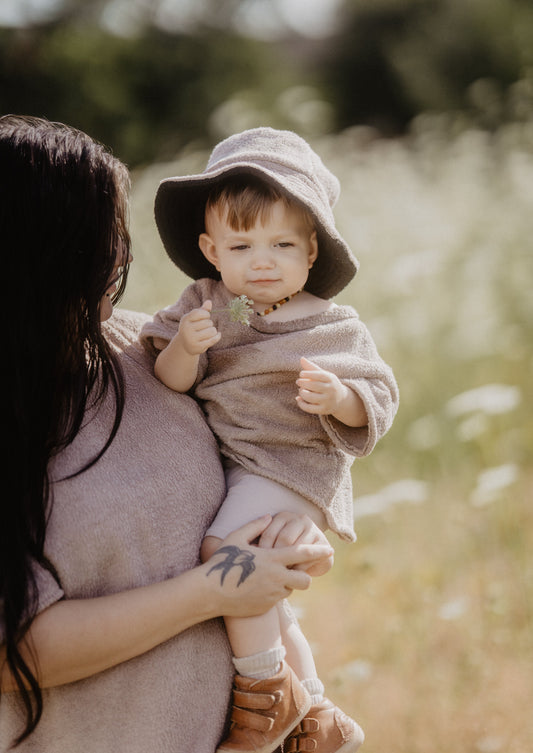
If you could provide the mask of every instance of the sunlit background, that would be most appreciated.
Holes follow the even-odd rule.
[[[295,601],[329,695],[363,724],[368,753],[530,753],[533,749],[533,407],[533,251],[533,4],[525,0],[75,0],[0,0],[0,111],[23,112],[69,122],[105,142],[133,171],[131,218],[135,261],[124,306],[151,312],[177,298],[187,281],[167,260],[153,223],[153,198],[160,178],[203,170],[213,143],[233,132],[261,124],[293,129],[306,137],[341,181],[342,195],[335,210],[338,225],[362,264],[356,280],[336,300],[355,306],[399,379],[402,401],[394,427],[370,457],[354,464],[358,544],[337,544],[336,568]]]

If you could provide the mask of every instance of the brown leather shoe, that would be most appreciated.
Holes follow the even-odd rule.
[[[274,676],[265,680],[259,680],[235,675],[233,694],[233,705],[229,735],[218,747],[216,753],[273,753],[279,747],[290,732],[304,717],[311,705],[310,697],[292,670],[286,663],[282,663],[281,670]]]
[[[327,699],[319,704],[312,706],[305,717],[286,739],[283,746],[283,753],[307,753],[313,751],[317,753],[352,753],[357,750],[364,740],[364,733],[358,724]]]

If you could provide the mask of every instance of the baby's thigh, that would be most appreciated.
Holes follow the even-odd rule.
[[[223,538],[241,526],[266,514],[274,515],[280,512],[288,511],[300,515],[308,515],[320,528],[325,529],[326,525],[323,513],[312,503],[286,487],[274,481],[248,472],[238,466],[233,466],[226,471],[227,489],[227,495],[218,513],[206,534]]]

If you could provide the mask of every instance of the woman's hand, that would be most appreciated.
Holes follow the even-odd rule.
[[[312,581],[308,570],[328,561],[333,554],[333,550],[320,530],[308,519],[300,524],[295,520],[289,520],[290,513],[281,513],[286,519],[276,516],[276,524],[265,540],[270,541],[276,529],[274,546],[253,545],[249,543],[259,538],[260,542],[268,526],[272,525],[271,516],[265,516],[242,527],[228,536],[215,553],[203,566],[207,577],[215,588],[215,597],[220,600],[219,612],[225,616],[251,616],[264,613],[280,600],[289,596],[293,589],[306,590]]]
[[[295,589],[306,589],[311,581],[310,574],[293,568],[326,557],[331,551],[331,547],[318,544],[304,543],[267,549],[249,544],[261,535],[271,521],[270,515],[240,528],[225,539],[221,547],[206,563],[167,580],[100,597],[61,600],[39,613],[32,623],[27,639],[20,644],[22,655],[38,676],[41,687],[50,687],[76,681],[96,674],[144,653],[194,625],[219,616],[251,616],[263,613]],[[4,662],[6,650],[0,645],[0,684],[2,692],[17,690],[17,685]]]
[[[265,548],[274,548],[292,546],[299,544],[307,544],[324,546],[328,547],[329,553],[311,562],[296,564],[295,569],[305,570],[313,578],[327,573],[333,565],[334,559],[334,553],[324,532],[307,516],[285,511],[275,515],[270,524],[259,537],[259,546]]]

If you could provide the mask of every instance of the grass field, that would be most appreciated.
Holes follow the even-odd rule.
[[[357,545],[336,544],[336,566],[308,592],[293,597],[329,694],[366,729],[366,753],[531,753],[533,749],[533,331],[533,128],[530,123],[509,126],[490,136],[474,130],[456,131],[441,119],[421,118],[403,141],[382,141],[363,128],[315,141],[314,146],[341,181],[343,193],[335,211],[340,229],[361,261],[360,274],[336,300],[353,305],[370,328],[384,358],[393,366],[400,386],[401,406],[394,426],[369,458],[354,463]],[[203,170],[207,155],[190,149],[171,164],[151,166],[133,176],[132,221],[135,261],[124,306],[151,311],[174,300],[187,282],[170,264],[159,241],[152,216],[153,199],[159,178]]]

